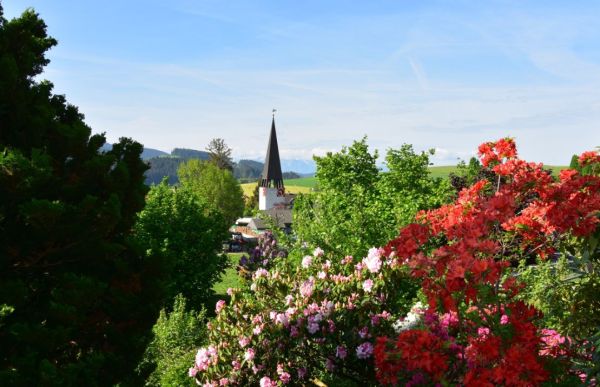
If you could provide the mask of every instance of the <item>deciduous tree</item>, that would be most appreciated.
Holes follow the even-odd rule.
[[[192,159],[183,164],[179,167],[178,174],[180,182],[185,186],[192,190],[201,197],[208,203],[221,211],[226,221],[230,223],[243,214],[244,207],[243,192],[239,183],[233,176],[229,170],[219,168],[217,165],[210,162],[204,162],[200,160]]]

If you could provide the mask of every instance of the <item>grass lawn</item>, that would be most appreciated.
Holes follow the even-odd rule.
[[[230,265],[222,276],[221,281],[215,284],[213,288],[216,294],[223,298],[223,296],[228,297],[226,292],[228,288],[235,288],[241,286],[241,281],[237,273],[236,268],[240,258],[244,253],[227,253]]]

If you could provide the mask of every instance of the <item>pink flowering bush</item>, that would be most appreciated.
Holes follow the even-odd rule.
[[[383,256],[383,250],[373,248],[363,260],[347,256],[337,260],[318,248],[309,255],[301,254],[296,261],[280,260],[269,270],[260,269],[255,272],[247,288],[232,290],[230,305],[224,305],[219,300],[216,318],[209,323],[209,341],[207,346],[199,349],[196,361],[188,371],[201,385],[251,385],[270,386],[308,383],[311,379],[330,373],[367,384],[374,380],[373,355],[376,336],[394,334],[393,325],[399,317],[407,313],[416,293],[416,288],[407,275],[407,268]],[[395,315],[392,310],[400,312]]]

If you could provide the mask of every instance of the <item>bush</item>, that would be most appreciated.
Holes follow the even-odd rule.
[[[290,260],[277,260],[270,270],[256,269],[249,289],[232,290],[230,306],[220,300],[216,307],[217,317],[211,322],[207,345],[199,350],[189,374],[208,385],[224,384],[273,386],[284,384],[302,384],[326,374],[337,383],[355,382],[361,386],[374,383],[417,385],[539,385],[543,383],[578,385],[587,376],[587,382],[593,383],[597,367],[593,362],[598,358],[597,334],[580,340],[545,326],[540,311],[520,299],[525,284],[515,277],[512,264],[534,255],[544,260],[554,251],[575,246],[589,259],[598,260],[595,237],[598,232],[600,204],[600,178],[570,170],[562,172],[558,182],[540,164],[528,163],[516,158],[516,147],[510,138],[480,146],[483,166],[491,168],[500,179],[493,182],[482,180],[462,191],[456,201],[437,209],[422,212],[382,249],[372,248],[362,260],[327,254],[317,247],[311,256],[292,251]],[[415,280],[420,284],[425,303],[409,304],[416,299]],[[591,306],[597,295],[585,291],[580,305]]]
[[[390,311],[406,312],[415,299],[416,287],[408,277],[406,269],[383,258],[379,249],[372,249],[365,259],[341,258],[326,254],[318,247],[311,255],[297,255],[284,260],[276,260],[270,271],[260,268],[255,271],[249,287],[231,291],[231,305],[225,305],[225,301],[219,301],[216,306],[217,316],[210,324],[208,346],[198,350],[195,364],[190,371],[200,381],[208,383],[226,382],[241,385],[255,385],[268,379],[284,383],[301,384],[334,372],[336,382],[353,381],[366,386],[375,378],[372,363],[372,351],[376,335],[393,333],[392,325],[399,315]]]
[[[163,308],[153,329],[154,337],[148,347],[138,370],[142,373],[150,373],[146,381],[147,386],[191,386],[196,384],[187,376],[187,371],[196,351],[196,348],[206,340],[205,311],[196,312],[186,308],[186,299],[181,294],[175,297],[174,304],[170,313]]]

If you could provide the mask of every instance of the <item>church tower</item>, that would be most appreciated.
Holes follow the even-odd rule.
[[[266,157],[260,183],[259,192],[259,210],[268,210],[273,208],[278,204],[284,203],[284,195],[285,191],[284,187],[283,176],[281,169],[277,139],[273,113],[273,118]]]

